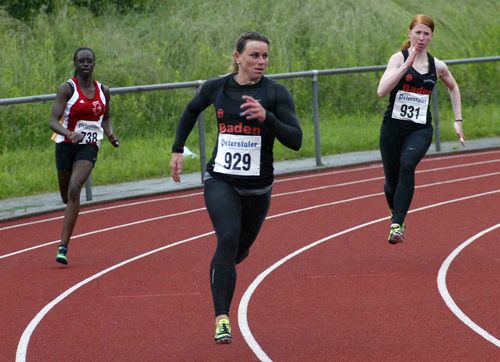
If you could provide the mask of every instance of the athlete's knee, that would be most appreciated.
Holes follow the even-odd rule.
[[[236,264],[238,264],[240,263],[248,257],[249,253],[249,249],[244,249],[246,250],[238,250],[238,252],[236,258]]]
[[[395,184],[389,182],[385,182],[384,185],[384,193],[387,194],[394,194],[396,186]]]
[[[228,246],[231,245],[237,246],[239,237],[239,233],[235,230],[229,229],[225,230],[217,233],[218,240],[224,245]]]
[[[69,188],[68,189],[68,193],[66,201],[66,203],[69,201],[75,202],[79,200],[81,198],[80,197],[82,186],[81,184],[70,184]]]
[[[416,168],[416,164],[412,161],[406,161],[401,163],[401,173],[405,175],[410,175],[408,176],[414,175]]]

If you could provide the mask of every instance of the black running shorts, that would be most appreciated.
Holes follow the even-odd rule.
[[[74,163],[79,160],[84,160],[92,162],[94,166],[97,159],[98,150],[98,146],[94,144],[74,144],[62,142],[60,143],[56,143],[55,153],[56,163],[56,167],[58,171],[66,172],[71,171]]]

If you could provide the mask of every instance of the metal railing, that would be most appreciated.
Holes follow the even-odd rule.
[[[266,76],[273,79],[311,78],[312,84],[312,95],[313,117],[315,149],[315,159],[317,167],[322,165],[321,158],[320,126],[319,109],[318,81],[319,76],[325,76],[369,72],[384,71],[387,65],[379,65],[375,66],[370,66],[341,68],[272,74]],[[169,83],[111,88],[110,89],[111,94],[122,94],[136,92],[142,92],[177,89],[188,88],[193,88],[198,92],[204,81],[198,80],[196,81]],[[55,99],[56,94],[48,94],[44,95],[0,99],[0,105],[8,105],[49,101]],[[202,182],[204,178],[206,160],[205,137],[205,129],[203,116],[198,117],[199,144],[201,176]],[[441,151],[439,121],[437,87],[435,87],[432,95],[433,109],[434,131],[436,151]],[[449,65],[494,62],[500,61],[500,56],[445,60],[444,62]],[[92,200],[91,179],[90,177],[86,184],[86,192],[87,200]]]

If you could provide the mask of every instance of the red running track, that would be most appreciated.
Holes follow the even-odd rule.
[[[208,271],[215,241],[200,189],[93,206],[82,209],[70,248],[69,267],[56,265],[54,258],[62,221],[61,212],[0,223],[0,283],[2,291],[0,319],[0,361],[7,361],[346,361],[489,361],[500,360],[500,160],[500,149],[423,159],[419,166],[416,181],[417,187],[407,222],[406,241],[399,245],[389,245],[386,240],[390,222],[383,192],[383,172],[380,163],[280,177],[275,184],[269,216],[247,260],[238,267],[238,282],[231,312],[233,345],[215,345],[212,339],[214,330]]]

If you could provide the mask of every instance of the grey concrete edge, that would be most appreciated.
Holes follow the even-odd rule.
[[[169,178],[162,178],[108,185],[96,186],[92,187],[92,200],[87,202],[85,190],[82,190],[81,206],[88,206],[108,202],[185,190],[200,188],[202,184],[201,174],[197,173],[182,175],[181,183],[175,183]],[[379,150],[347,153],[321,157],[321,165],[316,165],[316,158],[311,158],[279,162],[275,163],[275,174],[280,175],[318,170],[329,168],[343,167],[376,162],[381,162]],[[0,200],[0,222],[10,221],[19,218],[41,214],[54,211],[63,210],[66,206],[62,203],[58,193],[48,193],[34,196],[13,198]],[[461,147],[458,142],[441,142],[441,149],[438,153],[435,144],[431,145],[426,157],[462,152],[469,152],[481,150],[500,148],[500,137],[469,140],[466,147]]]

